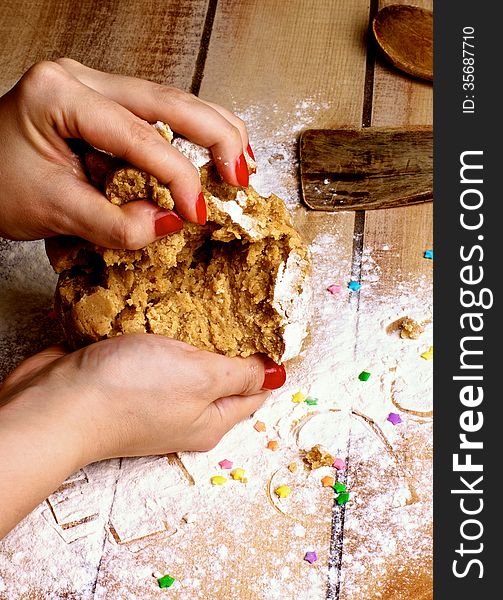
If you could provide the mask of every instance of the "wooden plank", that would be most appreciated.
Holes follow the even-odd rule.
[[[432,331],[410,351],[405,340],[396,339],[398,357],[409,357],[411,370],[405,374],[400,360],[393,362],[380,347],[376,352],[376,371],[373,375],[382,381],[375,393],[382,405],[381,413],[372,427],[386,431],[380,453],[369,453],[365,460],[350,462],[348,480],[358,500],[345,514],[344,549],[340,595],[341,600],[359,597],[395,600],[406,598],[429,600],[432,596],[432,541],[431,490],[432,430],[431,415],[432,389],[426,371],[432,368],[419,357],[419,352],[427,349]],[[385,330],[393,315],[401,316],[415,310],[427,314],[431,311],[432,293],[432,261],[423,258],[424,251],[432,247],[432,226],[433,204],[425,204],[409,207],[365,212],[359,267],[362,285],[359,302],[362,325],[357,331],[356,356],[370,338],[383,339],[382,346],[389,344]],[[402,74],[379,57],[375,64],[372,111],[372,126],[422,126],[432,124],[432,85]],[[405,422],[391,432],[384,418],[389,410],[400,413]],[[402,409],[396,394],[397,385],[403,385],[402,394],[409,395],[411,412]],[[372,330],[365,316],[373,312],[380,317]],[[430,10],[433,4],[428,0],[414,3]],[[379,8],[397,0],[380,0]],[[386,494],[376,491],[376,486],[385,486]],[[399,489],[403,489],[403,499],[397,499],[397,494]],[[424,376],[423,384],[416,383]]]
[[[64,0],[8,0],[2,3],[0,25],[0,64],[2,68],[0,76],[0,93],[5,93],[34,62],[66,56],[97,69],[150,79],[185,89],[190,87],[207,8],[207,0],[196,1],[188,0],[161,2],[150,0],[109,0],[105,2],[86,0],[71,2]]]

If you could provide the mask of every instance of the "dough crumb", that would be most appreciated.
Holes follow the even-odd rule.
[[[318,443],[310,449],[306,454],[304,458],[305,462],[308,464],[311,470],[317,469],[323,466],[330,466],[334,463],[335,459],[332,455],[323,449]]]

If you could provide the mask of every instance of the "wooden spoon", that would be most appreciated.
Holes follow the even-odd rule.
[[[373,21],[373,31],[378,45],[393,65],[411,75],[431,81],[433,77],[433,13],[428,10],[413,6],[395,4],[387,6],[379,10]]]

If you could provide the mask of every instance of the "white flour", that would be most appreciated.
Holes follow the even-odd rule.
[[[300,357],[289,364],[287,381],[252,418],[236,427],[209,453],[182,453],[178,462],[162,456],[108,461],[86,467],[62,490],[52,495],[0,543],[0,598],[15,600],[31,596],[38,598],[127,598],[156,598],[162,592],[175,599],[239,598],[242,589],[249,588],[248,598],[258,600],[323,600],[331,580],[330,597],[334,598],[340,575],[337,565],[327,566],[328,547],[319,547],[319,530],[330,531],[334,491],[319,484],[322,476],[336,472],[328,466],[310,472],[303,467],[302,451],[320,443],[335,456],[348,460],[347,483],[352,498],[346,506],[340,598],[364,599],[386,597],[384,586],[394,579],[401,582],[429,573],[431,504],[431,362],[419,357],[432,343],[431,323],[419,339],[410,340],[385,332],[388,325],[402,316],[432,322],[430,281],[396,274],[396,283],[390,282],[389,293],[375,292],[381,281],[375,252],[400,252],[385,239],[379,248],[363,248],[359,312],[355,294],[346,288],[351,266],[337,231],[317,234],[312,244],[314,298],[311,335]],[[298,115],[285,115],[285,129],[275,138],[261,137],[262,108],[252,107],[240,115],[250,124],[258,170],[251,182],[261,194],[276,193],[287,200],[290,208],[298,207],[294,135],[309,124],[316,106],[308,101],[298,106]],[[226,457],[246,471],[247,484],[235,481],[217,463]],[[176,576],[175,584],[168,590],[160,591],[152,572]],[[299,391],[318,400],[318,406],[292,403],[292,395]],[[281,500],[273,493],[278,484],[292,487],[290,497]],[[224,486],[211,486],[210,476],[223,474],[230,479]],[[316,551],[320,560],[312,566],[302,560],[306,551]],[[390,412],[399,413],[403,422],[395,427],[385,419]],[[266,433],[259,433],[252,427],[257,419],[266,423]],[[332,283],[342,284],[340,293],[332,295],[325,289]],[[280,442],[276,453],[265,447],[269,438]],[[372,373],[368,382],[357,379],[363,369]],[[30,258],[28,252],[17,268],[22,270]],[[286,467],[293,461],[299,465],[295,474]]]

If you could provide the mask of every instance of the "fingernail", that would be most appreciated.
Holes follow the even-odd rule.
[[[160,237],[180,231],[183,227],[183,221],[176,213],[170,212],[169,214],[163,215],[156,219],[155,224],[155,232],[157,237]]]
[[[250,145],[249,143],[247,147],[247,152],[248,154],[252,159],[254,161],[256,160],[254,154]]]
[[[286,379],[286,373],[284,365],[279,365],[273,361],[268,356],[264,360],[265,374],[264,381],[262,387],[263,389],[274,390],[279,388],[285,383]]]
[[[244,154],[242,154],[237,161],[235,171],[237,180],[240,186],[247,187],[249,182],[249,178],[248,167]]]
[[[206,224],[207,218],[207,212],[206,205],[203,193],[200,192],[197,199],[196,204],[197,223],[201,225]]]

